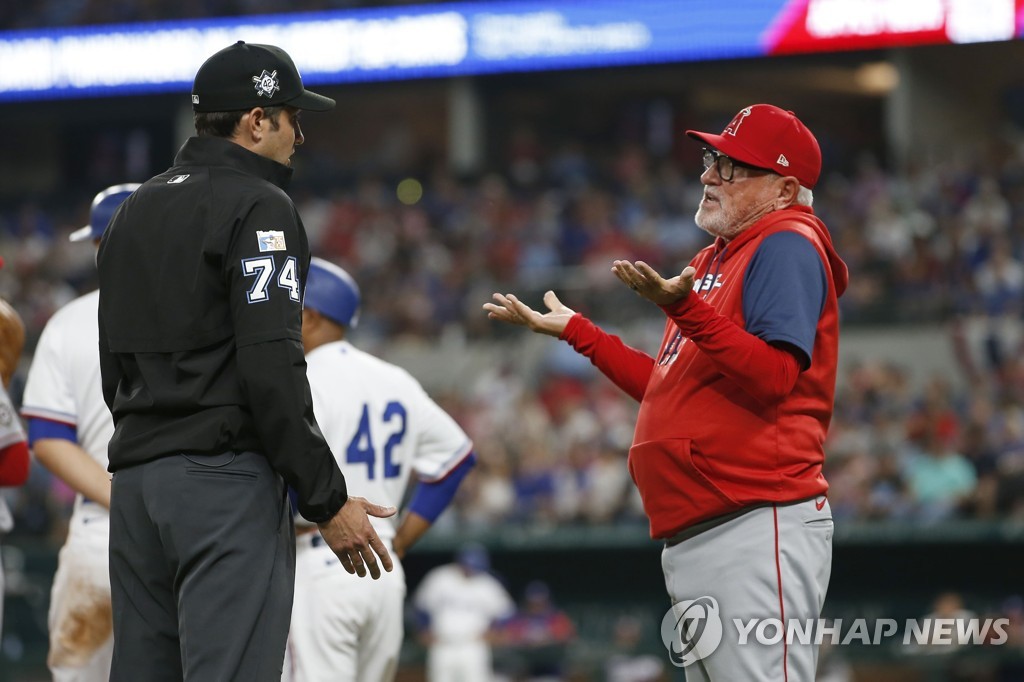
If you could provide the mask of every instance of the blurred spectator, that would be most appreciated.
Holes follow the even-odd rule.
[[[937,596],[933,603],[931,611],[923,616],[923,622],[928,622],[927,639],[924,643],[913,647],[913,653],[938,654],[949,654],[962,645],[956,633],[960,631],[968,631],[966,625],[967,621],[976,618],[977,614],[966,608],[961,595],[955,592],[946,592]],[[948,628],[933,627],[938,620],[951,621],[955,624]]]
[[[623,450],[607,443],[598,447],[596,456],[586,469],[587,484],[583,502],[583,517],[587,522],[596,524],[613,522],[618,519],[627,503],[628,493],[633,484],[630,479]]]
[[[567,647],[575,637],[575,628],[568,615],[553,603],[548,585],[541,581],[533,581],[526,586],[521,604],[515,615],[507,621],[501,631],[500,642],[516,659],[515,679],[525,682],[559,682],[566,679]]]
[[[918,506],[917,517],[927,521],[941,521],[955,516],[973,492],[977,481],[976,473],[967,459],[953,449],[953,439],[939,429],[926,435],[920,448],[914,448],[907,454],[906,475],[909,489]]]
[[[1000,657],[994,678],[995,682],[1011,682],[1024,679],[1024,599],[1018,595],[1014,595],[1004,600],[994,617],[1007,619],[1008,623],[1006,628],[1007,640],[1003,646],[1011,650],[1010,654]]]
[[[634,616],[621,616],[615,621],[610,653],[605,664],[605,682],[657,682],[664,679],[665,665],[665,657],[643,652],[640,647],[643,631],[643,622]]]

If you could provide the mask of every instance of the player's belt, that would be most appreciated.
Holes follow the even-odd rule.
[[[692,538],[700,534],[736,519],[756,509],[770,505],[768,504],[759,504],[754,506],[748,507],[695,524],[666,539],[665,542],[666,547],[672,547]]]
[[[666,539],[665,543],[666,547],[672,547],[679,544],[700,534],[729,522],[757,509],[772,506],[781,507],[792,506],[804,503],[813,498],[806,498],[797,501],[773,503],[769,502],[757,504],[717,517],[695,524]]]

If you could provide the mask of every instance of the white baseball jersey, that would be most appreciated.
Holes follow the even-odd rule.
[[[5,389],[0,384],[0,450],[7,447],[26,440],[26,437],[11,400]],[[13,526],[13,519],[4,499],[0,496],[0,533],[9,532]]]
[[[469,454],[472,444],[462,429],[435,403],[409,373],[341,341],[322,345],[305,356],[315,416],[346,478],[349,493],[383,505],[399,506],[413,470],[421,481],[434,481],[443,478]],[[387,682],[394,678],[403,634],[403,606],[406,589],[401,563],[392,555],[396,568],[375,581],[348,574],[318,533],[314,532],[297,537],[295,594],[284,677],[284,682]],[[392,519],[370,518],[380,538],[389,546],[397,530]]]
[[[420,480],[429,482],[442,479],[470,453],[472,444],[465,432],[426,393],[416,379],[405,370],[359,350],[345,340],[321,345],[306,356],[308,377],[312,392],[315,416],[345,476],[349,493],[382,505],[399,506],[413,469]],[[380,538],[386,542],[395,536],[395,520],[370,517]]]
[[[459,644],[482,641],[494,621],[512,616],[516,606],[507,591],[497,579],[485,572],[476,572],[468,576],[458,564],[448,564],[436,568],[427,573],[416,592],[414,599],[414,606],[430,616],[430,631],[438,644]]]
[[[19,419],[8,394],[0,383],[0,448],[4,448],[25,440],[26,438]],[[13,527],[13,519],[9,509],[3,497],[0,495],[0,535],[10,531]],[[0,566],[0,632],[2,632],[3,616],[3,597],[5,589],[2,566]]]
[[[99,291],[94,291],[70,302],[54,314],[48,322],[39,340],[29,372],[23,399],[22,414],[27,418],[37,417],[71,425],[76,429],[78,445],[106,470],[108,462],[107,445],[113,433],[113,421],[103,398],[100,378],[98,344],[98,311]],[[76,499],[72,523],[80,514],[83,500],[80,494]],[[100,505],[89,505],[90,516],[95,511],[106,514]]]
[[[52,589],[49,615],[50,645],[48,663],[55,682],[99,682],[108,680],[113,647],[108,557],[109,514],[102,505],[87,501],[79,493],[71,517],[67,542],[61,550]],[[113,433],[112,419],[103,399],[100,378],[98,343],[98,292],[91,292],[69,303],[52,316],[41,335],[30,369],[24,395],[22,413],[26,418],[40,418],[75,426],[78,445],[105,469],[107,465],[107,445]]]
[[[489,682],[494,679],[490,645],[484,636],[495,621],[514,615],[515,604],[500,582],[489,574],[480,572],[468,575],[455,563],[434,568],[425,576],[414,597],[414,606],[430,616],[430,631],[432,639],[427,658],[427,678],[429,682]]]

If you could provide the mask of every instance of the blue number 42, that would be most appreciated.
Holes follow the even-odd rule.
[[[358,429],[347,447],[346,460],[349,464],[365,463],[367,467],[367,478],[374,481],[377,456],[371,432],[370,423],[369,404],[363,404]],[[386,406],[381,421],[389,424],[397,418],[399,427],[388,439],[383,448],[383,479],[398,477],[401,471],[401,465],[392,461],[392,451],[404,438],[406,432],[407,414],[403,404],[391,400]]]

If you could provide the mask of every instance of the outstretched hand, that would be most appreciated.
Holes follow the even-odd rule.
[[[493,294],[493,298],[497,303],[485,303],[482,308],[488,312],[488,318],[527,327],[532,331],[556,337],[560,337],[571,318],[575,315],[574,311],[563,304],[552,291],[546,291],[543,300],[549,312],[545,313],[538,312],[522,302],[513,294]]]
[[[642,297],[658,305],[669,305],[678,301],[687,296],[693,288],[696,271],[693,267],[688,266],[678,275],[669,279],[662,278],[656,271],[643,261],[637,261],[633,263],[623,260],[617,260],[613,262],[612,271],[618,278]]]
[[[369,520],[368,515],[384,518],[392,516],[396,513],[395,507],[386,507],[372,503],[360,497],[350,497],[330,521],[318,524],[322,537],[338,557],[346,571],[364,577],[368,570],[373,579],[379,579],[381,575],[380,566],[390,573],[393,568],[393,562],[384,544],[380,539]],[[379,565],[376,557],[380,558]]]

